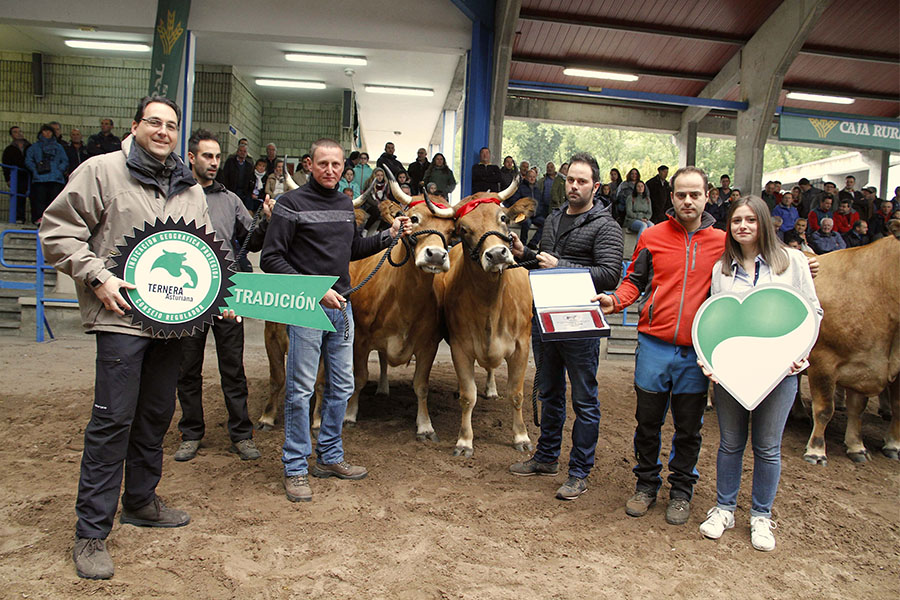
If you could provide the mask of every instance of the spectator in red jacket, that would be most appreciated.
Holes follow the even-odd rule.
[[[825,195],[821,201],[818,207],[810,211],[808,215],[808,223],[810,232],[813,232],[819,229],[819,224],[823,218],[833,218],[833,197],[829,195]]]
[[[840,201],[838,210],[833,214],[834,224],[834,229],[837,233],[842,234],[847,233],[852,228],[854,223],[860,219],[859,213],[855,210],[851,208],[851,199],[844,197]]]

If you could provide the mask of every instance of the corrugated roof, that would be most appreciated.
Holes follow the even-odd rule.
[[[513,50],[510,79],[583,86],[588,85],[644,92],[696,96],[780,6],[782,0],[637,0],[626,3],[616,0],[523,0]],[[783,86],[785,90],[815,91],[855,97],[855,104],[840,107],[840,111],[876,117],[900,117],[900,55],[897,50],[900,37],[900,13],[896,0],[834,0],[822,15],[787,74]],[[566,66],[623,71],[640,75],[637,82],[605,81],[563,75]],[[782,92],[782,104],[796,108],[829,109],[827,104],[785,100]],[[725,99],[740,100],[738,86],[728,92]]]

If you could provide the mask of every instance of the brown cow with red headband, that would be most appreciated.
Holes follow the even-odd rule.
[[[522,409],[524,380],[530,350],[532,298],[527,272],[523,269],[511,268],[516,264],[510,249],[510,224],[519,222],[534,211],[535,201],[524,197],[507,209],[500,204],[512,195],[518,187],[517,177],[507,189],[499,193],[481,192],[463,199],[453,207],[460,243],[450,251],[450,271],[435,278],[435,286],[448,332],[452,358],[458,381],[462,413],[460,431],[453,455],[470,457],[473,453],[472,412],[476,402],[475,363],[488,370],[489,375],[505,361],[508,369],[507,397],[513,404],[513,445],[519,452],[532,451],[533,447],[525,426]]]

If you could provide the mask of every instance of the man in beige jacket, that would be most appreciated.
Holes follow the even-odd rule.
[[[130,136],[123,141],[121,150],[88,159],[71,174],[68,184],[45,212],[40,235],[46,261],[75,280],[83,326],[96,337],[97,354],[94,399],[91,419],[85,430],[84,447],[76,508],[77,520],[73,557],[78,576],[91,579],[109,579],[115,571],[104,542],[112,527],[124,473],[121,522],[148,527],[180,527],[190,522],[186,512],[166,507],[154,493],[162,473],[163,439],[174,413],[176,384],[181,356],[181,340],[153,338],[131,323],[121,289],[134,287],[110,273],[117,244],[124,243],[124,236],[160,218],[210,225],[204,193],[180,158],[174,154],[181,114],[178,105],[164,97],[145,97],[138,105]]]

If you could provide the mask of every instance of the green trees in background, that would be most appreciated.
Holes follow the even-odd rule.
[[[501,165],[503,156],[510,155],[518,162],[526,159],[543,173],[546,162],[552,161],[557,167],[577,151],[588,151],[598,160],[602,181],[607,181],[609,171],[613,166],[620,170],[624,178],[628,170],[635,166],[641,173],[643,179],[647,179],[655,175],[657,166],[667,164],[673,173],[678,163],[677,148],[671,135],[609,128],[560,125],[507,119],[504,124],[502,156],[494,156],[494,162]],[[733,140],[697,136],[697,165],[704,169],[716,184],[723,173],[734,176],[735,144]],[[763,170],[768,171],[813,161],[846,152],[839,149],[834,150],[775,144],[767,144]]]

